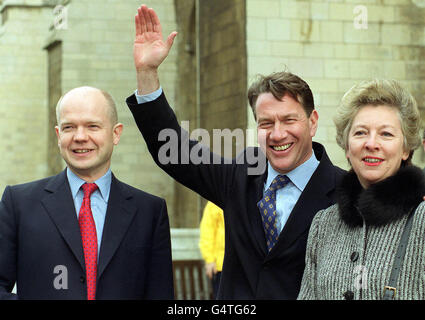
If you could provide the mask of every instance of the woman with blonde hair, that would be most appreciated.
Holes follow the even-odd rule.
[[[415,101],[411,94],[395,80],[373,80],[357,84],[344,95],[334,120],[337,128],[337,142],[343,149],[352,169],[343,178],[337,194],[337,204],[317,213],[310,228],[306,256],[306,266],[298,299],[425,299],[425,204],[422,200],[425,193],[425,180],[422,170],[412,165],[411,160],[414,150],[421,145],[420,130],[420,115]]]

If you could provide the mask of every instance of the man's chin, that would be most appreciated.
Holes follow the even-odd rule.
[[[285,160],[281,159],[270,159],[269,157],[268,161],[269,159],[270,164],[274,170],[282,174],[285,174],[289,172],[293,169],[292,166],[292,164]]]
[[[82,174],[86,175],[91,172],[93,167],[91,164],[87,163],[78,163],[72,162],[74,163],[67,163],[68,168],[70,168],[74,173],[78,174]]]

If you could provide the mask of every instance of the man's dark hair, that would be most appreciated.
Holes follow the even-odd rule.
[[[256,81],[252,83],[248,91],[248,99],[254,114],[254,118],[256,119],[256,102],[260,94],[270,92],[277,100],[281,100],[285,94],[288,94],[302,105],[308,117],[309,117],[314,109],[314,102],[313,95],[307,83],[297,76],[289,72],[276,72],[266,76],[260,75]]]

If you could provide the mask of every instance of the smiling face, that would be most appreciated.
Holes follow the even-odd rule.
[[[393,175],[399,170],[402,160],[406,160],[409,156],[409,152],[404,149],[404,138],[397,109],[383,105],[377,106],[366,105],[359,110],[354,119],[348,137],[348,148],[346,155],[352,166],[363,188],[367,188],[371,185]]]
[[[288,173],[309,159],[312,154],[312,138],[315,134],[317,129],[318,115],[314,109],[309,117],[300,103],[287,94],[283,96],[282,100],[277,100],[270,92],[259,94],[256,104],[256,110],[258,137],[260,146],[274,170],[282,174]]]
[[[111,120],[108,103],[100,90],[85,87],[75,89],[66,94],[61,100],[58,112],[58,126],[55,127],[60,152],[68,167],[72,171],[81,178],[88,182],[92,182],[104,175],[109,170],[113,148],[119,141],[123,126],[119,123],[114,125]]]

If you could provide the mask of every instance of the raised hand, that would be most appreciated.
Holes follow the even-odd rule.
[[[138,13],[135,17],[135,23],[136,35],[134,43],[134,48],[133,52],[134,56],[134,61],[137,72],[142,72],[156,70],[165,58],[167,57],[177,33],[178,32],[172,32],[168,37],[165,42],[163,41],[162,28],[158,17],[153,9],[149,8],[145,5],[143,5],[138,9]]]

